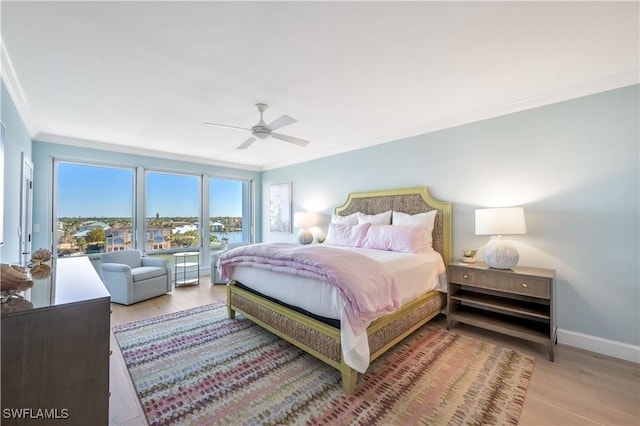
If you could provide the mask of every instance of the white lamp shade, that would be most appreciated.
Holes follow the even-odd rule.
[[[475,225],[476,235],[498,235],[521,234],[526,234],[526,226],[523,207],[511,207],[509,208],[498,208],[476,209],[475,214]]]
[[[316,225],[316,214],[311,212],[298,212],[294,214],[294,227],[303,229],[307,229],[312,227]]]

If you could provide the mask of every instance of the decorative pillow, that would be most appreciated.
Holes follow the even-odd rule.
[[[428,212],[415,214],[413,215],[401,212],[393,211],[392,222],[393,225],[398,225],[402,226],[411,225],[417,225],[426,227],[426,233],[425,240],[430,248],[432,245],[432,235],[435,225],[435,219],[437,214],[437,210],[433,210]]]
[[[391,225],[391,218],[392,212],[390,209],[389,211],[382,213],[374,215],[367,215],[357,211],[357,219],[359,224],[364,223],[378,224],[387,225]]]
[[[357,213],[353,213],[353,214],[345,216],[338,215],[334,214],[332,214],[331,223],[337,224],[348,225],[356,225],[358,224]]]
[[[430,241],[427,240],[427,227],[419,225],[407,225],[403,226],[383,225],[372,224],[367,233],[362,245],[363,248],[412,253],[423,253],[431,248]]]
[[[367,223],[355,225],[346,225],[330,223],[327,235],[325,241],[326,244],[351,247],[360,247],[371,225]]]

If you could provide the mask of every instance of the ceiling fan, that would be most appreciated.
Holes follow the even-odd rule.
[[[278,133],[274,133],[273,131],[280,128],[297,122],[297,120],[285,114],[276,119],[267,125],[263,119],[263,113],[269,106],[261,102],[255,105],[260,113],[260,121],[252,127],[248,128],[222,124],[206,122],[203,124],[221,127],[232,128],[251,131],[252,136],[235,149],[246,149],[257,139],[266,139],[270,137],[291,143],[301,146],[307,145],[310,141]]]

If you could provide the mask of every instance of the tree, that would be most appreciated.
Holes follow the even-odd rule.
[[[94,228],[90,230],[89,230],[87,234],[87,241],[90,243],[99,243],[101,242],[106,243],[106,238],[104,229],[100,228]]]
[[[170,239],[172,247],[193,247],[198,245],[199,238],[199,234],[197,230],[191,230],[193,231],[188,231],[182,234],[172,234]]]
[[[87,246],[86,253],[93,253],[102,252],[106,244],[106,238],[104,229],[100,228],[93,228],[87,232]]]

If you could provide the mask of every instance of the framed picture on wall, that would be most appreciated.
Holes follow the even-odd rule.
[[[292,232],[291,182],[283,182],[285,183],[271,184],[270,187],[270,232],[281,232],[288,233]]]

